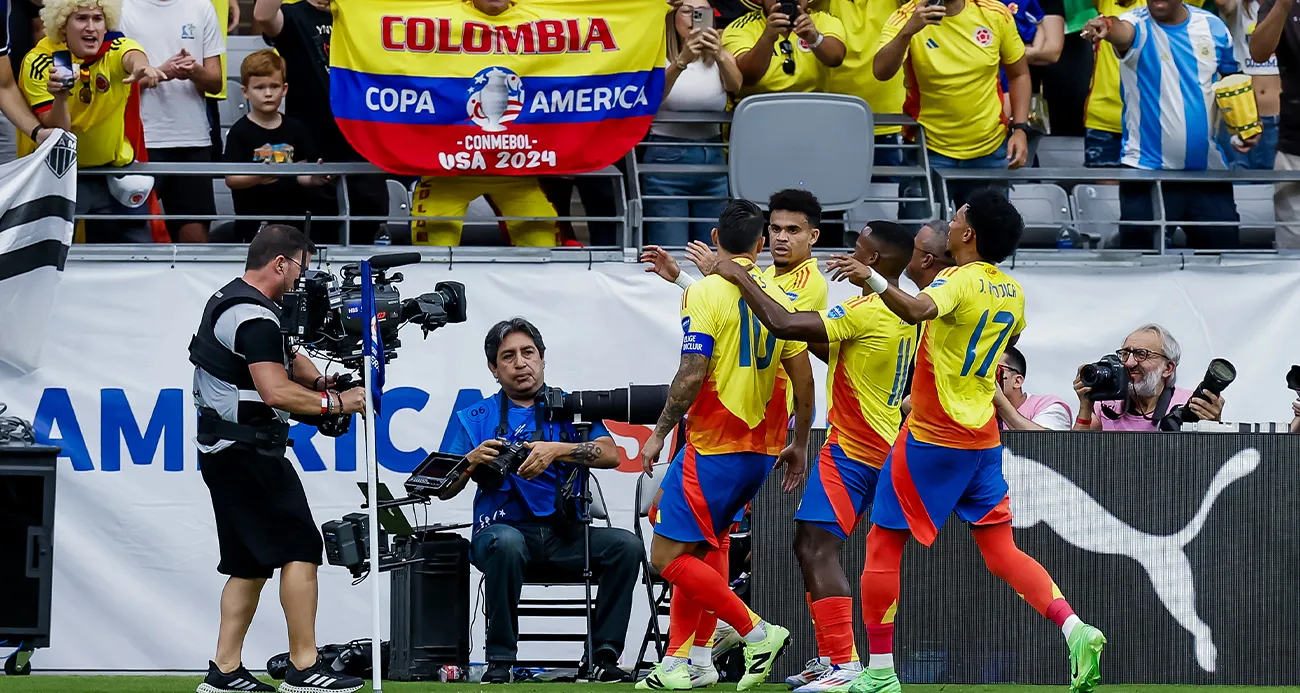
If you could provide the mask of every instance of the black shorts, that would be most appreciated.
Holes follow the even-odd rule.
[[[198,453],[201,474],[211,493],[220,550],[219,573],[240,578],[270,578],[274,570],[291,562],[322,563],[323,541],[312,515],[300,480],[291,463],[283,457],[274,458],[237,445],[215,453]]]
[[[180,215],[180,217],[166,219],[166,225],[174,243],[179,240],[177,231],[187,223],[198,223],[211,227],[212,220],[192,220],[181,218],[187,215],[201,215],[208,216],[216,214],[213,178],[209,176],[176,176],[156,176],[155,189],[164,213],[168,215]],[[195,147],[155,148],[147,149],[150,162],[161,163],[194,162],[211,164],[214,160],[212,146]]]

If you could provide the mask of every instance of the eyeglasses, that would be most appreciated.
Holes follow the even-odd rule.
[[[789,39],[785,39],[780,42],[779,47],[780,51],[785,57],[782,63],[782,69],[786,75],[793,75],[795,71],[796,65],[793,56],[793,47]]]
[[[1153,357],[1169,358],[1165,354],[1147,349],[1133,349],[1121,348],[1115,352],[1122,362],[1127,360],[1131,355],[1136,362],[1144,362]]]
[[[936,261],[950,266],[955,264],[955,261],[945,253],[937,255],[932,253],[920,246],[914,244],[914,251],[923,255],[928,255],[934,258]]]

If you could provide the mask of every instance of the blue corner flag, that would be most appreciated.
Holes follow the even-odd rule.
[[[361,284],[361,317],[365,327],[363,335],[363,357],[373,357],[377,366],[371,372],[372,396],[375,416],[380,416],[380,407],[385,375],[384,352],[381,335],[378,324],[379,320],[370,262],[363,260],[360,264]]]

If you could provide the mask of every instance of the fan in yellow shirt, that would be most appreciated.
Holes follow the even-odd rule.
[[[876,79],[872,72],[871,65],[880,46],[878,39],[885,24],[898,6],[897,0],[824,0],[829,12],[843,24],[847,51],[841,66],[830,70],[825,89],[829,92],[857,96],[865,100],[874,113],[898,114],[902,112],[905,92],[902,71],[884,81]],[[902,165],[901,150],[893,148],[876,149],[876,164],[881,165]],[[895,135],[901,132],[901,126],[886,126],[875,127],[876,136]],[[897,138],[891,138],[890,143],[896,143]]]
[[[763,0],[764,10],[751,12],[739,18],[726,28],[722,38],[723,47],[734,55],[743,77],[743,85],[737,96],[741,98],[758,93],[810,92],[824,90],[831,69],[840,66],[846,58],[845,30],[841,20],[821,10],[808,11],[808,0],[798,0],[798,15],[792,19],[782,12],[783,0]]]
[[[1122,102],[1120,90],[1119,62],[1109,44],[1099,43],[1094,48],[1094,67],[1085,110],[1085,167],[1118,167],[1121,154],[1121,118]],[[1093,0],[1100,15],[1117,17],[1129,11],[1146,5],[1146,0]]]

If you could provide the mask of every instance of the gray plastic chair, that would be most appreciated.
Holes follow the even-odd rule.
[[[1071,200],[1074,218],[1082,233],[1100,238],[1099,248],[1115,247],[1118,241],[1120,213],[1119,189],[1117,184],[1082,184],[1075,187]]]
[[[1025,233],[1022,239],[1022,246],[1031,247],[1055,247],[1057,237],[1062,229],[1072,225],[1072,218],[1068,196],[1064,189],[1054,184],[1032,183],[1023,183],[1012,186],[1009,198],[1019,210],[1025,222]]]
[[[1273,204],[1274,186],[1270,184],[1236,184],[1234,188],[1234,195],[1241,224],[1240,239],[1242,247],[1252,248],[1273,249],[1275,242],[1275,229],[1276,221]]]
[[[866,102],[857,97],[834,94],[808,93],[804,94],[767,94],[751,96],[741,101],[734,112],[730,136],[729,175],[732,195],[764,204],[771,194],[784,188],[806,188],[818,196],[824,210],[846,211],[858,206],[867,195],[874,144],[872,112]]]

